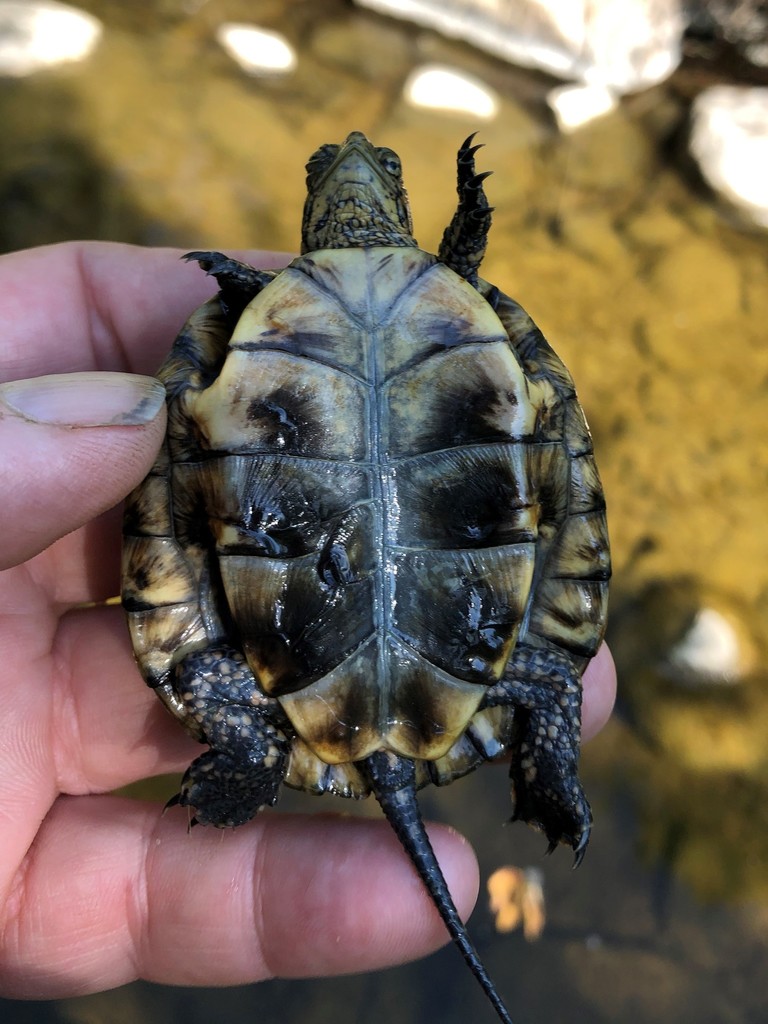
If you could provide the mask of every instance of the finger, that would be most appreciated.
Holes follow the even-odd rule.
[[[59,791],[69,794],[103,793],[151,776],[183,771],[202,749],[163,706],[153,691],[142,679],[133,656],[124,611],[117,606],[72,610],[61,619],[52,658],[60,668],[56,683],[61,689],[55,704],[67,712],[59,717],[55,738]]]
[[[188,835],[184,815],[178,810],[161,819],[157,808],[112,796],[59,799],[47,818],[21,872],[14,921],[5,925],[3,958],[6,995],[37,998],[69,995],[110,988],[138,978],[179,985],[234,985],[278,975],[294,977],[348,973],[397,964],[432,951],[447,940],[447,934],[412,867],[386,823],[360,819],[268,815],[232,833],[200,828]],[[468,913],[477,894],[477,865],[468,843],[450,829],[434,826],[429,832],[460,913]]]
[[[171,341],[192,310],[216,291],[215,281],[206,278],[198,266],[181,262],[182,249],[154,249],[104,242],[70,242],[0,256],[0,320],[4,326],[0,358],[0,380],[13,380],[45,373],[60,373],[92,369],[105,369],[153,373],[170,348]],[[282,267],[291,259],[287,254],[255,251],[237,254],[260,268]]]
[[[58,375],[0,385],[0,449],[4,454],[0,475],[0,493],[4,494],[0,520],[0,569],[21,563],[53,542],[114,505],[147,474],[161,444],[165,423],[164,388],[152,379],[119,373]]]
[[[116,598],[120,594],[122,541],[121,534],[124,508],[123,501],[78,529],[54,542],[35,562],[38,581],[45,586],[46,592],[59,608],[91,602],[97,603]]]
[[[617,681],[615,665],[608,646],[603,643],[585,671],[583,679],[582,734],[584,741],[591,739],[605,726],[611,714],[615,702]]]

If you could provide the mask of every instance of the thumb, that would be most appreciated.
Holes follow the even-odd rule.
[[[53,542],[118,503],[149,471],[161,442],[165,426],[164,387],[153,378],[113,372],[92,372],[40,377],[0,384],[0,570],[25,561]]]

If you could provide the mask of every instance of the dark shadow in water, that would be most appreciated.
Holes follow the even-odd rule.
[[[0,251],[4,252],[74,239],[89,238],[147,245],[175,245],[195,233],[188,226],[147,218],[120,177],[119,169],[103,163],[88,140],[76,101],[60,79],[0,80],[0,122],[3,126],[3,144],[0,150]]]

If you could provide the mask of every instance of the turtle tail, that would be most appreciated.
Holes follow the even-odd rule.
[[[385,814],[428,891],[452,939],[459,949],[464,959],[504,1024],[512,1024],[512,1020],[469,937],[465,927],[456,909],[426,832],[416,798],[415,765],[410,759],[381,751],[370,756],[365,763],[372,790]]]

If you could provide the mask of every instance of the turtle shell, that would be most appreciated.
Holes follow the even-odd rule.
[[[579,658],[592,655],[602,634],[603,583],[587,579],[607,557],[603,509],[588,433],[565,370],[543,341],[527,353],[540,361],[527,367],[506,326],[483,295],[433,256],[414,247],[323,250],[294,260],[245,309],[231,335],[212,303],[193,315],[185,334],[207,349],[201,370],[189,376],[178,345],[162,373],[170,394],[168,448],[148,482],[132,499],[127,526],[125,593],[137,656],[148,682],[167,687],[174,664],[187,654],[228,637],[242,651],[253,674],[255,694],[277,699],[297,736],[287,783],[319,789],[327,765],[349,765],[382,748],[436,766],[437,781],[445,781],[503,749],[497,731],[504,709],[478,710],[487,689],[500,679],[522,628],[565,643]],[[518,307],[507,299],[506,317],[521,340],[536,330]],[[357,791],[356,777],[337,773],[332,789]],[[591,588],[594,611],[567,616]],[[579,466],[577,502],[572,501],[574,458]],[[167,689],[166,702],[176,711],[179,698]],[[547,570],[542,572],[542,544],[548,548]]]

